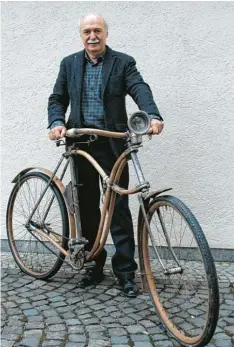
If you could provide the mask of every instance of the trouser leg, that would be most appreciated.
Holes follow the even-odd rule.
[[[79,186],[78,191],[78,195],[80,211],[82,234],[89,242],[84,249],[91,250],[95,241],[97,235],[100,219],[100,210],[99,205],[100,199],[99,176],[97,172],[89,162],[85,158],[80,156],[74,157],[75,167],[75,173],[77,181]],[[106,256],[106,251],[104,250],[100,254],[96,260],[96,266],[103,267],[105,262]]]
[[[110,228],[113,241],[115,245],[116,251],[112,259],[112,265],[114,273],[119,279],[129,278],[130,279],[134,278],[137,265],[134,259],[135,246],[133,226],[132,219],[128,203],[128,196],[124,195],[121,196],[117,194],[115,204],[114,211],[112,219],[111,228]],[[108,142],[97,148],[91,148],[91,153],[101,165],[105,172],[109,175],[116,159],[112,153]],[[129,177],[128,166],[126,165],[119,182],[122,187],[127,188],[129,183]]]
[[[113,270],[116,276],[120,279],[128,278],[129,279],[133,279],[135,276],[135,270],[137,269],[137,265],[134,259],[135,247],[134,232],[133,227],[132,218],[129,207],[129,200],[127,195],[119,195],[117,194],[116,198],[115,207],[112,220],[111,229],[111,233],[116,249],[116,251],[112,259],[112,264]],[[119,184],[123,187],[127,189],[129,180],[128,167],[126,166],[124,170],[121,178]]]

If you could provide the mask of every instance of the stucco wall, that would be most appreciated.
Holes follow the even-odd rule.
[[[2,238],[6,238],[5,225],[5,213],[8,197],[12,187],[11,180],[21,169],[33,165],[39,165],[53,169],[61,151],[54,146],[47,138],[47,102],[57,75],[60,61],[63,57],[83,48],[78,33],[79,17],[92,11],[102,13],[109,24],[109,36],[108,43],[112,48],[133,55],[137,61],[138,68],[151,87],[158,106],[165,119],[165,130],[162,135],[146,142],[141,156],[146,178],[152,181],[155,188],[170,186],[174,187],[174,194],[184,200],[192,209],[199,220],[212,247],[234,249],[234,163],[233,78],[234,35],[233,26],[234,3],[230,2],[2,2],[2,195]],[[136,111],[138,107],[128,98],[128,113]],[[131,197],[131,205],[136,216],[136,203]]]

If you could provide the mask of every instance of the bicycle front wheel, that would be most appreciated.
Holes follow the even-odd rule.
[[[67,250],[67,245],[69,233],[69,225],[67,212],[64,200],[57,186],[52,182],[48,187],[40,203],[30,219],[30,216],[43,191],[45,190],[50,178],[46,175],[40,172],[31,172],[22,176],[19,181],[15,185],[10,196],[7,209],[7,232],[10,248],[16,262],[22,271],[36,278],[43,279],[47,279],[54,275],[60,268],[65,257],[61,251],[56,247],[56,243],[63,248]],[[40,234],[35,230],[28,228],[28,224],[35,226],[35,228],[40,229]],[[53,243],[47,240],[46,236],[53,238]]]
[[[168,332],[183,346],[204,347],[211,339],[215,330],[218,318],[219,308],[219,295],[216,271],[211,253],[207,242],[203,232],[195,217],[187,207],[177,198],[170,196],[162,196],[154,199],[149,206],[147,213],[147,217],[150,225],[151,233],[150,235],[144,221],[142,223],[141,241],[144,270],[152,300],[161,319]]]

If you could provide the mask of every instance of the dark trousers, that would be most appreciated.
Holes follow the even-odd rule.
[[[128,278],[133,279],[137,265],[134,259],[135,245],[132,219],[128,204],[128,195],[121,196],[117,194],[112,221],[110,229],[112,237],[116,250],[115,254],[112,258],[112,265],[115,276],[121,279]],[[100,218],[100,210],[99,206],[100,202],[100,177],[98,173],[88,161],[88,160],[80,156],[74,157],[75,163],[75,168],[76,176],[78,180],[79,188],[78,192],[79,198],[81,220],[82,232],[84,237],[90,241],[85,249],[90,250],[94,244],[98,229]],[[116,159],[111,150],[108,139],[101,138],[89,145],[80,145],[80,148],[85,150],[94,157],[106,173],[109,176]],[[129,177],[128,166],[126,165],[119,182],[120,186],[127,188],[129,183]],[[104,250],[96,260],[96,265],[102,267],[104,264],[104,260],[106,251]]]

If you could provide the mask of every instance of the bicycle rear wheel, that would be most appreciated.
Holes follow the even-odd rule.
[[[154,199],[149,206],[147,213],[147,217],[151,228],[151,237],[143,220],[142,222],[141,241],[144,270],[150,294],[153,302],[165,328],[182,346],[204,347],[211,339],[215,330],[218,318],[219,308],[219,295],[216,271],[211,253],[207,242],[203,232],[195,217],[187,207],[177,198],[170,196],[162,196]]]
[[[29,230],[26,226],[29,217],[46,186],[50,178],[46,175],[40,172],[31,172],[22,176],[19,181],[15,185],[10,196],[7,209],[7,232],[10,248],[16,262],[22,271],[36,278],[43,279],[47,279],[53,276],[60,268],[63,262],[65,256],[59,251],[57,247],[43,237],[43,234],[51,236],[55,242],[65,249],[67,249],[67,245],[69,234],[69,225],[67,212],[64,200],[59,190],[55,184],[51,183],[45,193],[38,207],[30,220],[30,224],[43,231],[41,235],[35,230]]]

